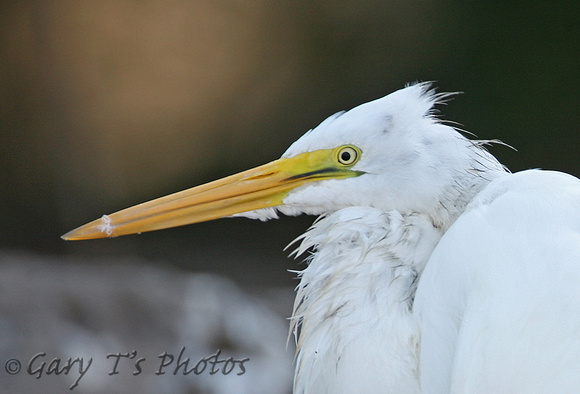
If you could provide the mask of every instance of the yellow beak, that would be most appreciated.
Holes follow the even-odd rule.
[[[75,229],[62,236],[64,240],[80,240],[110,237],[150,231],[206,221],[263,208],[283,205],[283,199],[292,190],[308,182],[330,179],[350,178],[363,173],[351,170],[353,163],[346,165],[340,164],[340,148],[303,153],[291,158],[285,158],[218,180],[131,207],[103,217]],[[358,152],[358,148],[350,147]]]

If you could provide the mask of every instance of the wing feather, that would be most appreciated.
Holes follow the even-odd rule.
[[[472,201],[463,215],[450,227],[433,252],[420,281],[416,296],[415,311],[421,323],[421,362],[422,386],[426,392],[576,392],[580,386],[580,180],[569,175],[548,171],[530,170],[504,176],[494,181]]]

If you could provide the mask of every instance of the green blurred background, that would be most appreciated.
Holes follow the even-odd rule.
[[[220,272],[243,284],[296,285],[286,268],[299,268],[281,249],[307,228],[314,218],[287,218],[267,223],[230,219],[111,240],[64,242],[58,236],[80,224],[137,203],[258,165],[279,157],[289,144],[332,113],[384,95],[411,81],[435,81],[440,90],[465,92],[442,109],[443,118],[455,121],[482,139],[497,138],[517,148],[517,152],[498,145],[491,151],[513,171],[529,168],[557,169],[580,176],[578,125],[580,121],[580,46],[578,2],[440,1],[205,1],[155,2],[147,1],[2,1],[0,5],[0,212],[0,249],[23,250],[55,256],[123,258],[128,256],[178,266],[187,270]]]

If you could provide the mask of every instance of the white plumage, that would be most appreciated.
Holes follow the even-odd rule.
[[[300,277],[293,320],[298,346],[295,387],[297,393],[410,392],[446,393],[451,392],[576,392],[580,387],[580,182],[572,176],[543,170],[509,174],[482,146],[488,141],[471,141],[431,116],[433,102],[447,96],[431,94],[424,85],[415,85],[331,118],[298,140],[283,156],[339,145],[338,141],[358,146],[364,153],[356,167],[366,175],[346,180],[321,182],[290,194],[284,202],[300,211],[316,214],[332,213],[316,222],[297,251],[299,255],[311,247],[316,250]]]
[[[240,174],[107,216],[107,233],[102,233],[103,221],[94,221],[64,236],[68,239],[81,239],[145,231],[232,215],[268,220],[277,216],[277,211],[290,215],[304,213],[322,216],[301,239],[296,255],[312,250],[308,266],[300,275],[291,328],[298,341],[294,390],[298,393],[394,392],[399,393],[578,392],[580,385],[580,180],[563,173],[533,170],[510,174],[483,146],[490,141],[471,141],[433,116],[433,106],[448,96],[431,92],[428,84],[417,84],[331,117],[296,141],[279,160]]]
[[[414,295],[420,274],[441,234],[425,214],[402,215],[396,211],[385,212],[369,207],[350,207],[338,211],[320,220],[302,237],[303,241],[296,253],[302,253],[312,246],[317,251],[310,259],[308,268],[301,272],[291,329],[297,337],[297,359],[295,385],[295,392],[340,393],[389,391],[396,393],[420,392],[418,352],[420,343],[419,326],[412,312]]]
[[[472,202],[439,242],[425,268],[416,294],[415,315],[420,324],[422,337],[421,350],[422,384],[430,392],[449,392],[560,393],[579,392],[580,381],[580,182],[574,177],[558,172],[530,170],[503,177],[492,182]]]

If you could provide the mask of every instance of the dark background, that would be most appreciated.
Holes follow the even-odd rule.
[[[172,263],[186,269],[220,271],[242,282],[291,281],[284,268],[295,266],[281,249],[308,226],[312,218],[293,218],[265,224],[241,219],[229,219],[167,231],[110,240],[74,243],[61,241],[59,236],[74,227],[121,208],[258,165],[279,157],[289,144],[332,113],[390,93],[411,81],[435,81],[440,90],[465,92],[441,110],[445,119],[456,121],[482,139],[497,138],[516,148],[492,147],[492,152],[513,171],[529,168],[556,169],[580,175],[580,157],[578,153],[579,93],[579,18],[577,2],[430,1],[307,1],[245,2],[233,1],[153,2],[145,1],[65,2],[3,1],[0,5],[0,212],[4,222],[0,229],[0,247],[54,255],[133,256]]]

